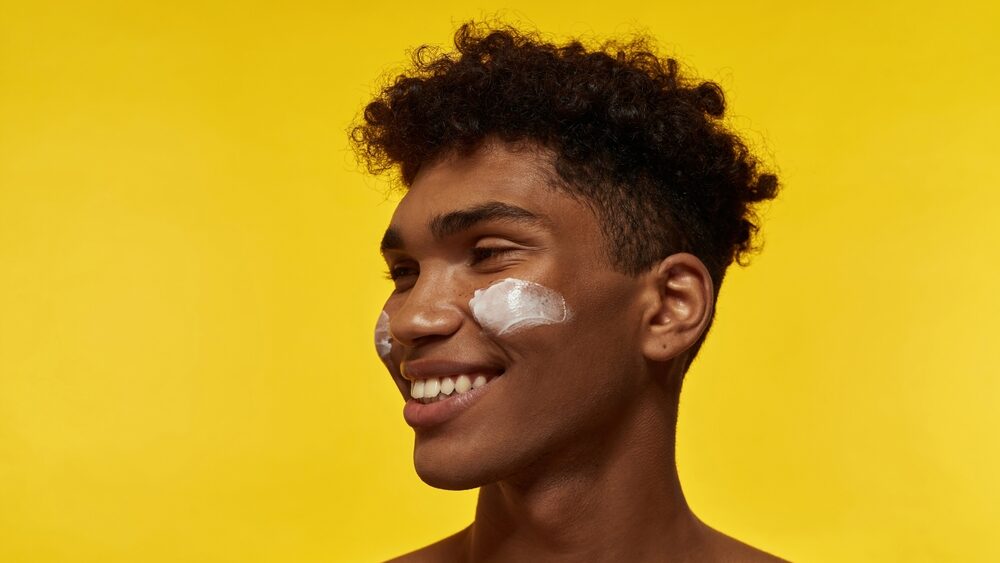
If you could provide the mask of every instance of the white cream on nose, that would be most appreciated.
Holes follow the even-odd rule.
[[[376,325],[374,333],[374,340],[377,353],[383,362],[387,362],[391,352],[392,346],[392,341],[389,329],[389,315],[383,310],[379,316]]]
[[[469,303],[473,316],[484,329],[496,335],[503,335],[531,327],[563,322],[570,318],[570,312],[562,295],[551,289],[533,282],[512,278],[495,281],[488,288],[476,290]]]

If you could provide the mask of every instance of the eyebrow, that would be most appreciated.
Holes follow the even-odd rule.
[[[544,223],[542,217],[521,207],[497,201],[489,201],[469,208],[450,212],[435,217],[430,224],[430,229],[435,239],[443,239],[469,229],[482,222],[493,221],[535,223]]]
[[[464,209],[453,211],[434,217],[430,223],[430,230],[435,239],[443,239],[472,228],[481,223],[489,221],[516,222],[535,224],[548,224],[545,217],[518,206],[498,201],[489,201]],[[401,234],[391,226],[385,231],[380,248],[383,253],[388,250],[396,250],[405,247]]]
[[[380,252],[384,254],[388,250],[395,250],[403,248],[405,245],[401,236],[397,230],[390,226],[385,232],[380,244]]]

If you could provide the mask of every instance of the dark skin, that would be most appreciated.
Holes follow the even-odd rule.
[[[444,489],[480,488],[475,520],[469,527],[441,541],[394,560],[406,562],[579,561],[781,561],[702,524],[686,504],[677,474],[674,445],[679,384],[692,346],[709,326],[714,300],[713,284],[705,267],[693,254],[672,254],[635,278],[616,271],[609,261],[598,217],[585,202],[553,187],[551,155],[536,147],[489,142],[470,157],[451,155],[422,169],[394,214],[383,251],[397,287],[385,304],[394,346],[386,364],[404,399],[409,399],[410,382],[402,376],[409,362],[445,359],[498,367],[503,374],[489,384],[489,391],[456,418],[433,427],[415,429],[414,461],[417,473],[427,484]],[[484,332],[470,312],[469,301],[474,291],[506,277],[539,283],[562,294],[573,314],[568,321],[499,336]]]

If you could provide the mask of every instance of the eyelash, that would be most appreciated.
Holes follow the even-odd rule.
[[[385,272],[385,278],[391,281],[394,281],[408,274],[407,270],[410,268],[402,267],[396,267],[390,269]]]
[[[500,256],[518,250],[514,248],[496,247],[476,247],[471,250],[471,256],[470,265],[476,265],[486,260]],[[385,274],[386,279],[394,281],[407,275],[411,275],[415,273],[412,268],[405,266],[398,266],[389,269]]]

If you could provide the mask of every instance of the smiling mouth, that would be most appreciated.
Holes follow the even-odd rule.
[[[468,375],[463,374],[458,376],[435,377],[414,380],[411,384],[410,394],[411,398],[423,404],[429,404],[464,394],[474,389],[480,388],[499,375],[472,374]]]

